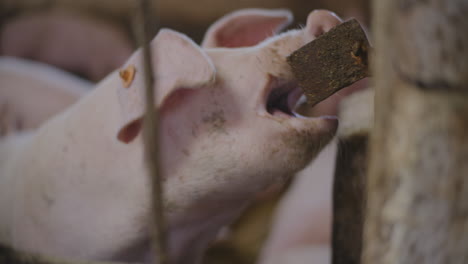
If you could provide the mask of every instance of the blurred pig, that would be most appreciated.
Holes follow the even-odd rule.
[[[45,64],[11,57],[0,57],[0,78],[1,82],[0,89],[0,135],[5,134],[9,131],[17,131],[35,129],[51,117],[62,111],[78,100],[83,95],[93,87],[92,83],[68,74],[62,70],[51,67]]]
[[[132,46],[126,34],[115,25],[109,23],[99,19],[63,10],[53,10],[25,14],[8,20],[3,24],[0,33],[0,54],[4,56],[12,56],[30,59],[53,65],[93,81],[98,81],[116,69],[128,59],[132,52]]]
[[[298,116],[292,111],[302,93],[294,80],[285,59],[287,55],[336,25],[336,16],[326,11],[311,12],[305,28],[274,35],[292,21],[289,11],[248,9],[229,14],[211,26],[207,32],[201,48],[182,34],[166,29],[161,30],[151,44],[155,73],[156,105],[160,114],[160,141],[165,212],[168,224],[170,258],[173,263],[198,263],[209,242],[213,240],[221,227],[231,222],[259,192],[304,168],[331,139],[337,130],[337,119],[328,117],[307,118]],[[113,72],[80,100],[45,123],[36,132],[7,136],[0,141],[0,242],[9,244],[19,249],[57,256],[100,260],[147,261],[150,253],[151,193],[144,165],[141,126],[144,109],[144,83],[141,51],[136,51],[121,68],[121,72]]]

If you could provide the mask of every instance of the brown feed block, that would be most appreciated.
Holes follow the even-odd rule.
[[[352,84],[357,81],[369,76],[368,63],[368,54],[370,47],[365,33],[357,20],[353,19],[339,25],[305,45],[288,56],[287,60],[306,97],[309,104],[313,105],[325,99],[339,90]]]

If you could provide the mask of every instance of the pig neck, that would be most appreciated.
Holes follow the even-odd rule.
[[[110,241],[125,243],[124,239],[115,240],[116,229],[126,234],[135,229],[144,230],[148,228],[151,211],[150,197],[152,193],[144,164],[141,136],[126,144],[117,140],[118,129],[123,121],[117,90],[122,84],[119,75],[115,72],[102,81],[96,88],[67,110],[49,121],[39,129],[23,152],[26,157],[19,166],[29,180],[33,179],[31,185],[37,185],[41,182],[53,183],[62,189],[46,193],[50,200],[56,198],[50,214],[41,215],[41,222],[47,223],[76,221],[78,226],[82,222],[88,222],[88,231],[81,230],[76,232],[89,232],[86,236],[91,241],[64,241],[78,248],[93,244],[92,251],[101,252],[111,249]],[[250,199],[243,198],[220,205],[219,199],[202,199],[198,201],[182,197],[184,189],[192,187],[181,184],[173,177],[168,177],[165,182],[165,204],[172,255],[182,254],[189,259],[196,256],[216,235],[219,228],[233,220]],[[88,221],[86,217],[97,215],[101,217],[112,217],[113,221],[102,226],[96,221]],[[44,207],[41,191],[36,191],[32,196],[35,209]],[[126,241],[141,241],[142,237],[147,237],[149,233],[138,233]],[[47,230],[60,228],[44,226],[37,237],[49,237]],[[193,248],[193,240],[199,238],[203,235],[203,239],[198,244],[197,249]],[[86,206],[77,211],[74,205],[78,202]],[[95,230],[99,230],[99,238],[93,238]],[[122,248],[129,245],[119,244],[112,248]],[[23,166],[34,163],[39,166]]]
[[[146,230],[148,223],[144,220],[150,216],[150,186],[144,170],[142,145],[138,138],[127,145],[117,140],[118,129],[122,122],[121,110],[116,89],[121,86],[119,75],[115,72],[110,75],[92,91],[66,110],[48,121],[26,140],[11,163],[14,171],[13,175],[22,175],[15,178],[13,183],[15,191],[12,219],[13,229],[13,244],[21,248],[55,252],[59,255],[89,258],[98,257],[105,258],[147,236]],[[112,219],[112,221],[103,221],[98,219]],[[142,232],[133,232],[134,228]]]
[[[82,98],[81,100],[48,124],[44,130],[49,130],[51,134],[60,133],[63,131],[64,136],[68,141],[59,143],[72,146],[88,145],[96,153],[87,157],[87,159],[95,159],[100,155],[105,155],[107,153],[115,158],[125,158],[127,163],[131,161],[131,156],[142,149],[137,139],[131,144],[126,144],[117,140],[117,134],[119,126],[123,121],[122,115],[117,93],[117,88],[122,85],[118,73],[114,72],[98,84],[95,89]],[[121,152],[126,153],[123,157]],[[102,166],[109,165],[104,163]],[[51,126],[51,129],[46,128]],[[112,161],[117,163],[117,160]],[[115,152],[108,152],[111,150]]]
[[[70,177],[88,177],[92,181],[94,177],[98,178],[107,177],[112,178],[131,174],[132,179],[138,177],[142,178],[142,157],[143,151],[139,136],[129,144],[121,143],[117,138],[118,127],[123,123],[122,111],[118,98],[117,90],[122,84],[118,73],[114,72],[98,84],[95,89],[86,95],[82,99],[58,116],[45,124],[38,132],[35,140],[37,145],[48,141],[47,150],[49,155],[42,155],[46,164],[50,162],[51,168],[63,167],[61,171],[71,171],[67,168],[81,168],[70,174]],[[60,161],[60,165],[54,164]]]
[[[110,212],[108,203],[99,204],[99,200],[110,201],[107,196],[118,197],[112,202],[121,206],[118,211],[127,211],[126,215],[131,215],[127,227],[133,230],[137,225],[144,230],[149,223],[142,219],[150,219],[150,204],[151,190],[144,163],[141,133],[135,140],[127,144],[117,141],[117,131],[123,120],[117,94],[117,87],[122,86],[121,81],[117,73],[113,73],[98,85],[95,89],[66,111],[49,122],[38,133],[35,139],[35,144],[50,142],[55,145],[48,145],[49,155],[41,155],[45,161],[46,167],[53,168],[57,171],[74,171],[69,168],[78,168],[75,173],[56,175],[52,181],[73,182],[72,178],[81,178],[94,184],[99,184],[100,179],[108,177],[112,183],[117,182],[119,189],[116,194],[99,194],[88,196],[81,194],[89,191],[86,185],[81,191],[79,186],[70,183],[67,188],[77,192],[80,200],[85,204],[91,205],[90,212]],[[229,206],[225,204],[221,207],[203,204],[182,198],[180,183],[169,176],[165,182],[166,191],[165,196],[165,204],[171,252],[173,258],[186,260],[199,258],[202,251],[216,236],[219,228],[235,219],[247,202],[242,199]],[[106,223],[106,229],[114,231],[122,228]],[[125,200],[120,196],[134,197],[133,201]],[[149,233],[135,235],[147,237]],[[197,246],[193,245],[193,240],[197,240]],[[114,219],[122,216],[116,213]],[[140,222],[130,222],[139,218]],[[64,215],[73,214],[64,211]],[[98,230],[102,227],[89,228]],[[131,239],[138,241],[141,237]],[[170,192],[174,187],[176,192]]]

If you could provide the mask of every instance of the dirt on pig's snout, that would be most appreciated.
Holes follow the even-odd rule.
[[[217,133],[227,133],[226,130],[225,125],[226,121],[223,109],[219,109],[208,114],[202,118],[202,123],[207,124],[210,128],[210,134]]]

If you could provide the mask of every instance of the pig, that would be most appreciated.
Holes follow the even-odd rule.
[[[276,34],[293,20],[290,11],[249,9],[235,12],[220,19],[209,28],[200,47],[183,34],[167,29],[161,29],[151,43],[156,93],[155,104],[160,116],[160,132],[161,170],[164,189],[164,211],[169,239],[169,257],[173,263],[198,263],[205,249],[221,228],[235,219],[257,193],[304,168],[334,136],[338,123],[336,118],[326,116],[307,118],[296,115],[292,109],[302,94],[286,62],[286,56],[331,28],[336,19],[333,13],[317,11],[311,13],[304,28]],[[144,87],[142,51],[138,49],[119,70],[109,75],[75,103],[44,123],[35,131],[5,136],[0,142],[0,242],[23,250],[60,257],[116,261],[150,261],[151,190],[144,163],[141,129],[144,110]]]
[[[297,0],[257,0],[241,1],[219,0],[207,0],[197,1],[198,5],[192,5],[192,1],[188,0],[173,0],[171,1],[160,1],[151,12],[153,15],[157,15],[161,24],[170,27],[176,28],[187,34],[197,41],[202,39],[205,28],[222,15],[240,8],[245,8],[254,6],[268,8],[279,8],[287,6],[301,22],[305,20],[310,10],[320,8],[330,9],[342,16],[346,18],[353,17],[357,18],[361,25],[369,25],[370,19],[370,0],[350,0],[346,1],[338,0],[315,0],[311,1]],[[135,5],[135,1],[118,0],[108,1],[83,0],[79,1],[58,0],[47,2],[47,10],[62,10],[70,12],[70,10],[100,18],[104,18],[109,22],[122,25],[128,25],[132,17]],[[0,1],[0,16],[7,14],[18,13],[31,13],[36,11],[41,4],[30,0],[16,0],[14,1]],[[125,28],[128,32],[130,27]]]
[[[73,73],[81,77],[94,81],[99,81],[108,74],[116,69],[127,60],[132,53],[132,44],[127,35],[116,25],[104,20],[75,13],[69,11],[52,9],[44,11],[29,12],[9,19],[4,22],[0,31],[0,54],[4,56],[12,56],[25,58],[50,64]]]
[[[93,87],[92,83],[80,78],[74,76],[54,67],[41,63],[23,59],[11,57],[0,57],[0,123],[3,128],[2,131],[16,131],[36,129],[47,120],[68,107],[80,98]]]

